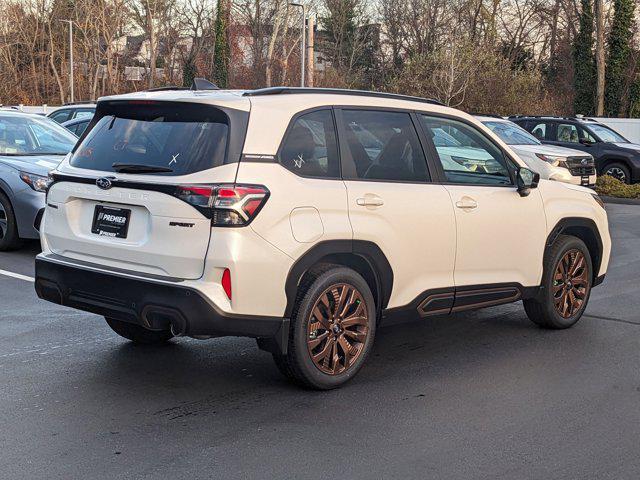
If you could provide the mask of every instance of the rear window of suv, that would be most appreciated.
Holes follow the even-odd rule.
[[[154,172],[154,175],[185,175],[216,167],[225,163],[230,129],[228,116],[220,109],[205,105],[170,102],[155,102],[136,101],[107,105],[100,111],[92,128],[75,149],[70,162],[74,167],[105,171],[117,171],[113,164],[128,164],[137,166],[160,167],[165,171]]]

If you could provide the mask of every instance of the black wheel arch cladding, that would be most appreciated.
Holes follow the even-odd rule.
[[[352,268],[362,274],[365,279],[369,284],[376,301],[378,312],[387,307],[393,285],[393,271],[388,260],[378,245],[372,242],[359,240],[329,240],[317,244],[308,250],[291,268],[287,277],[285,288],[287,303],[285,317],[290,318],[295,303],[298,286],[305,273],[315,265],[322,263],[334,263]]]
[[[545,254],[546,255],[550,248],[557,239],[559,235],[568,235],[576,237],[580,239],[585,243],[590,254],[593,268],[592,277],[594,284],[598,276],[603,254],[603,244],[601,236],[597,226],[592,219],[579,217],[568,217],[560,220],[552,230],[547,239]]]

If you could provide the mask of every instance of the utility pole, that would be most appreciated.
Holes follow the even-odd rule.
[[[69,69],[70,87],[70,102],[73,103],[74,101],[74,71],[73,48],[73,20],[59,20],[69,24],[69,61],[70,65]]]
[[[308,30],[307,55],[307,84],[310,88],[314,86],[314,82],[315,60],[314,55],[315,37],[314,18],[310,14],[308,21]]]
[[[605,75],[605,59],[604,36],[604,9],[603,0],[595,0],[596,32],[596,67],[597,71],[596,92],[596,115],[600,117],[604,115]]]
[[[305,87],[306,61],[306,29],[307,11],[305,3],[299,3],[291,2],[290,6],[301,7],[302,11],[302,19],[301,42],[301,87]]]

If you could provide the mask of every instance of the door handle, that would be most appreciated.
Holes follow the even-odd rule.
[[[377,207],[382,206],[384,203],[383,199],[377,196],[373,195],[365,195],[365,197],[356,199],[356,204],[360,206]]]
[[[456,202],[455,206],[458,208],[466,210],[474,209],[478,206],[477,202],[473,199],[469,197],[463,197],[462,199]]]

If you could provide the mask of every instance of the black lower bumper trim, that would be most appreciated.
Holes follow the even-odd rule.
[[[34,226],[35,230],[39,231],[40,229],[42,218],[44,214],[45,209],[43,208],[41,208],[37,213],[34,222]]]
[[[274,339],[282,352],[286,349],[286,342],[281,342],[288,337],[289,320],[277,317],[246,316],[223,312],[198,291],[192,288],[121,276],[68,265],[38,257],[36,261],[35,289],[39,297],[50,302],[141,325],[147,328],[159,330],[171,327],[177,332],[189,336],[236,336]]]

